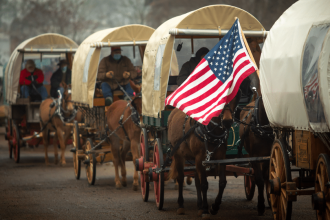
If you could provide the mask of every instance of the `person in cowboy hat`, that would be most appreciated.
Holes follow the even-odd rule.
[[[128,57],[121,55],[121,51],[122,51],[120,47],[111,47],[111,54],[108,56],[103,58],[100,63],[99,66],[97,80],[102,81],[101,85],[103,96],[105,99],[105,105],[108,106],[112,104],[113,100],[113,91],[119,89],[117,82],[122,86],[129,96],[133,96],[133,91],[129,83],[129,78],[133,79],[138,76],[131,61]],[[129,100],[129,97],[125,96],[124,100]]]
[[[59,60],[61,61],[57,64],[59,67],[53,74],[50,80],[51,82],[51,88],[50,93],[51,97],[56,98],[58,98],[58,91],[59,89],[62,95],[63,95],[65,89],[64,89],[67,85],[71,85],[71,71],[68,67],[68,64],[66,60]]]
[[[35,101],[42,101],[39,99],[45,100],[48,96],[47,90],[46,89],[43,85],[44,77],[44,75],[41,69],[36,68],[35,64],[33,60],[27,60],[25,66],[25,67],[22,71],[21,70],[19,83],[23,98],[27,98],[29,97]]]

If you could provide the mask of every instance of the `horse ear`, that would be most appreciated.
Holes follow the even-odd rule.
[[[141,87],[137,85],[131,80],[129,80],[130,85],[134,92],[136,93],[140,93],[141,89]]]

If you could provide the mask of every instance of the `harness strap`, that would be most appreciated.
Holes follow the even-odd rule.
[[[124,114],[126,110],[129,105],[128,103],[124,110],[122,114],[118,123],[119,123],[119,124],[122,128],[128,141],[130,141],[130,140],[127,133],[125,128],[124,127],[123,120]]]

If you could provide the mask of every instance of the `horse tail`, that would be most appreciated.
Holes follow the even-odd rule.
[[[170,170],[168,176],[168,180],[175,179],[177,178],[178,174],[176,167],[176,161],[173,156],[172,162],[170,168]]]

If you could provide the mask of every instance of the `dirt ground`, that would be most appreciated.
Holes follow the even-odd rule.
[[[15,164],[14,160],[9,158],[7,143],[1,133],[0,140],[0,219],[121,219],[202,219],[197,216],[196,192],[194,184],[184,187],[185,215],[177,215],[177,192],[172,181],[165,186],[165,192],[164,211],[157,210],[154,200],[153,186],[150,191],[149,202],[143,202],[140,191],[132,191],[133,171],[133,162],[126,162],[128,166],[128,186],[120,190],[115,189],[114,176],[114,168],[112,163],[98,165],[96,182],[94,186],[89,186],[86,177],[85,170],[82,166],[82,173],[80,181],[75,179],[73,169],[72,156],[69,150],[72,146],[67,146],[66,155],[67,165],[63,167],[53,164],[47,167],[44,162],[44,146],[33,149],[21,148],[21,159],[19,164]],[[227,183],[219,213],[210,219],[226,219],[237,220],[245,219],[272,220],[271,209],[267,208],[264,216],[257,216],[257,189],[253,201],[246,201],[243,185],[243,177],[227,177]],[[303,220],[315,219],[315,213],[311,207],[311,196],[298,197],[298,201],[293,204],[293,210],[292,219]],[[209,177],[208,201],[210,206],[216,197],[218,185],[218,178]],[[49,154],[50,162],[53,163],[54,157],[51,146]]]

